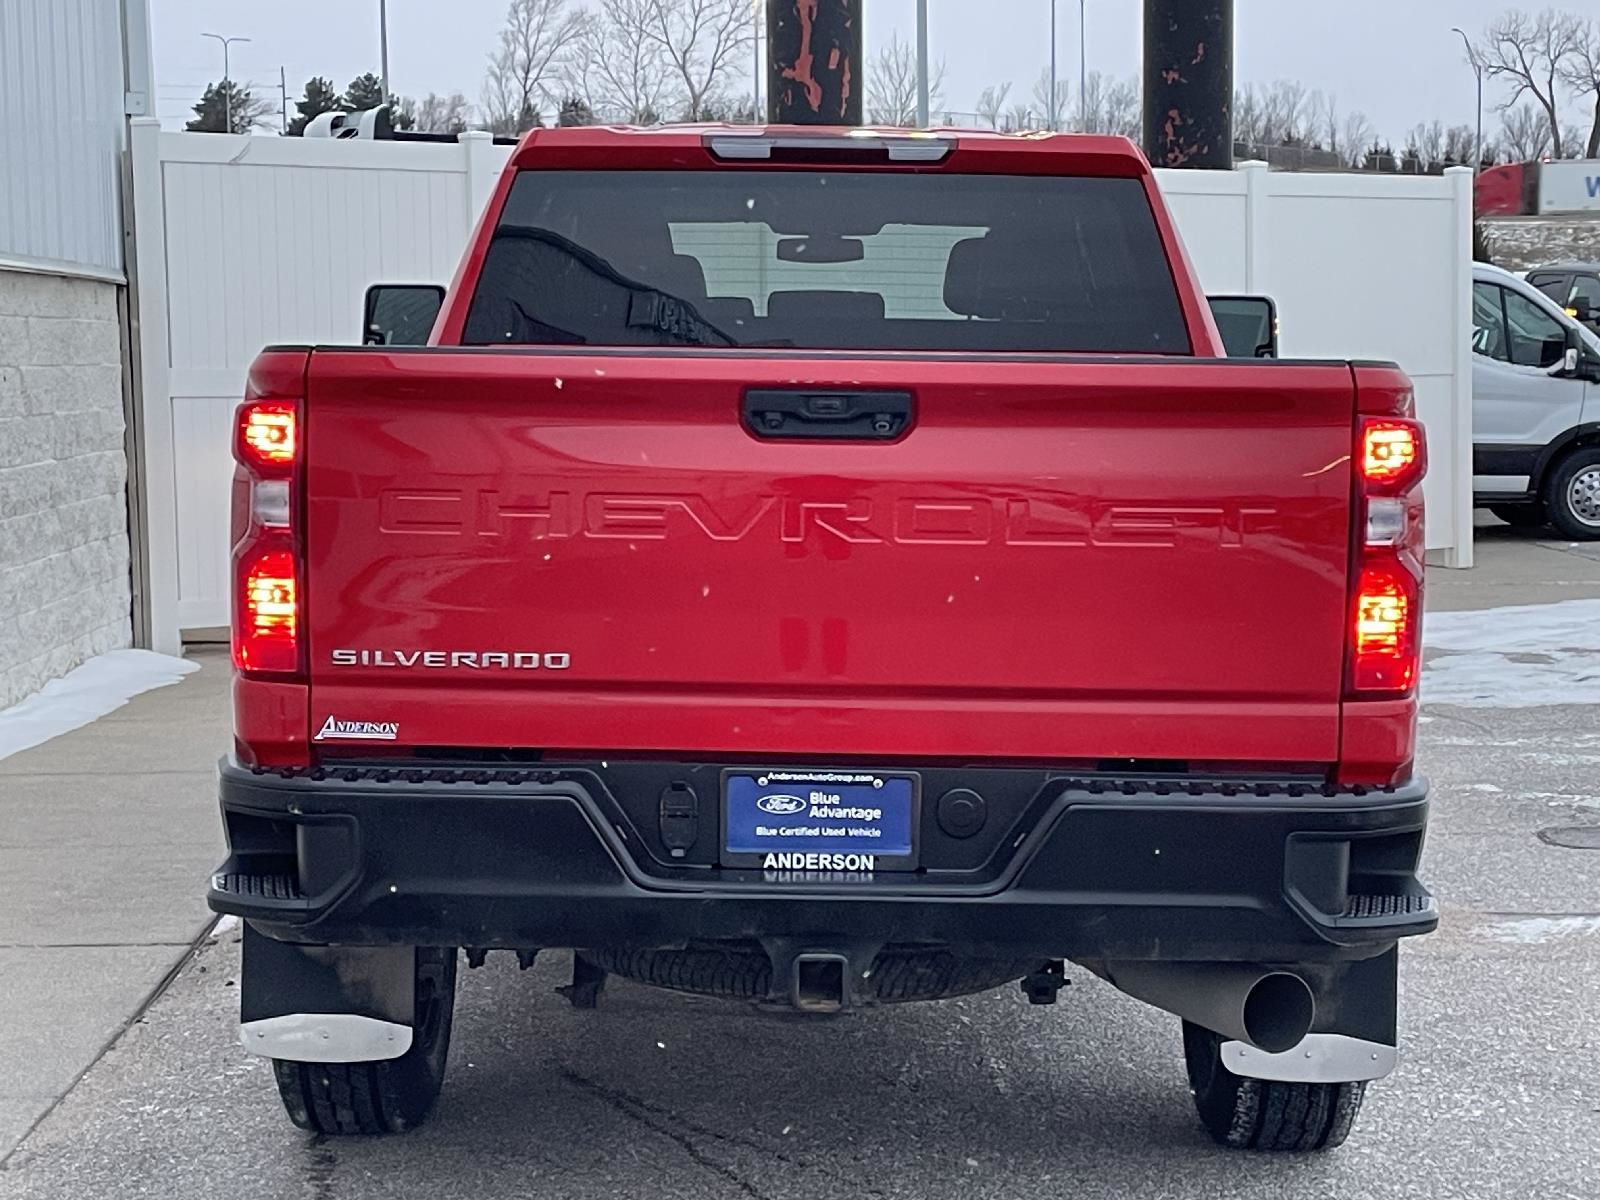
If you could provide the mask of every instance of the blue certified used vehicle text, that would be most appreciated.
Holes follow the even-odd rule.
[[[905,859],[913,853],[914,784],[910,778],[866,772],[810,772],[770,771],[728,774],[725,784],[726,850],[732,854],[781,854],[868,855],[878,858]]]

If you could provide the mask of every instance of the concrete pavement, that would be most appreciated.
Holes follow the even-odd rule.
[[[0,1161],[137,1016],[209,923],[199,884],[220,859],[221,835],[215,814],[214,763],[229,738],[226,655],[213,650],[195,655],[203,669],[178,684],[142,694],[95,724],[0,761],[0,1012]]]
[[[1476,518],[1476,566],[1470,570],[1429,569],[1427,605],[1431,611],[1475,610],[1514,605],[1550,603],[1564,600],[1600,598],[1600,542],[1576,543],[1554,537],[1553,529],[1536,535],[1512,528],[1482,511]]]

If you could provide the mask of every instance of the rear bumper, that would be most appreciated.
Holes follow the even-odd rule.
[[[283,941],[357,945],[456,945],[513,948],[666,947],[707,940],[794,941],[822,945],[937,945],[987,956],[1172,961],[1307,963],[1365,960],[1437,925],[1437,907],[1415,875],[1427,814],[1425,780],[1390,789],[1321,790],[1310,786],[1199,780],[1115,780],[1031,770],[941,768],[924,773],[931,792],[968,783],[1020,798],[990,832],[987,858],[918,873],[797,877],[792,873],[673,864],[644,814],[656,812],[656,780],[717,769],[683,764],[579,765],[547,769],[346,770],[275,775],[224,762],[219,783],[231,854],[211,880],[210,907],[248,919],[261,934]]]

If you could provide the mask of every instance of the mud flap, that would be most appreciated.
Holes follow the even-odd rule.
[[[1220,1049],[1222,1064],[1235,1075],[1270,1081],[1317,1083],[1349,1083],[1375,1080],[1389,1074],[1398,1062],[1397,1013],[1398,947],[1393,947],[1376,957],[1335,966],[1304,969],[1315,995],[1315,1016],[1311,1031],[1295,1048],[1274,1055],[1240,1041],[1225,1041]]]
[[[405,1054],[412,1044],[417,952],[413,947],[361,947],[302,945],[276,941],[258,933],[246,921],[243,936],[243,965],[240,983],[240,1041],[248,1051],[271,1058],[305,1062],[354,1062],[393,1059]]]

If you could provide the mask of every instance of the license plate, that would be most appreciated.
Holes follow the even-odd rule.
[[[729,865],[793,871],[861,871],[913,869],[916,864],[916,835],[920,782],[914,774],[842,770],[838,771],[771,770],[728,770],[723,774],[724,858]]]

